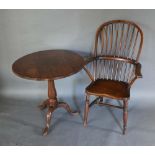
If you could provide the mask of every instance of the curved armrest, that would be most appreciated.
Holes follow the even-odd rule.
[[[138,63],[134,66],[136,66],[135,70],[135,74],[136,78],[142,78],[141,68],[141,64],[139,63]]]
[[[84,60],[86,63],[86,65],[96,59],[94,58],[96,57],[90,56],[84,56]]]
[[[85,58],[84,56],[84,59],[86,63],[86,65],[91,62],[95,60],[95,57],[90,56],[86,56]],[[83,68],[89,77],[91,81],[94,81],[94,78],[88,69],[84,66]]]
[[[129,84],[130,84],[130,87],[132,85],[137,78],[142,78],[141,68],[141,64],[140,63],[136,63],[135,66],[135,76],[134,77]]]

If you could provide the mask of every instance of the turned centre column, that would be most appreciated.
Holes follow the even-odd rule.
[[[48,80],[48,91],[49,105],[51,107],[56,107],[57,105],[57,94],[54,82],[54,80]]]

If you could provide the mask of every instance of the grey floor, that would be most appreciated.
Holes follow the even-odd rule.
[[[129,109],[128,130],[127,135],[123,136],[122,133],[122,111],[118,109],[114,109],[103,107],[93,106],[90,111],[88,128],[84,128],[82,124],[83,105],[83,95],[77,99],[65,98],[62,99],[66,101],[74,108],[79,108],[82,112],[79,116],[72,116],[68,114],[65,110],[59,109],[55,111],[52,119],[52,123],[50,128],[49,135],[45,137],[41,136],[44,125],[45,113],[46,111],[41,112],[37,107],[38,104],[44,100],[41,98],[34,99],[30,98],[8,98],[0,97],[0,145],[66,145],[64,146],[73,145],[137,145],[155,145],[155,105],[148,100],[142,100],[138,99],[130,100]]]

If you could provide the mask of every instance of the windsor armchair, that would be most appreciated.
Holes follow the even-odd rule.
[[[128,101],[130,97],[130,89],[132,85],[137,78],[142,78],[141,69],[141,64],[138,62],[142,47],[143,41],[143,33],[139,26],[133,22],[124,20],[113,20],[103,24],[97,29],[95,39],[95,47],[93,51],[92,56],[89,60],[91,67],[89,70],[87,66],[83,67],[86,72],[91,80],[91,83],[87,86],[85,90],[86,96],[84,116],[84,125],[86,128],[87,124],[88,114],[89,110],[92,105],[97,104],[103,106],[110,106],[116,108],[123,109],[123,134],[125,134],[127,125],[128,113]],[[123,102],[122,106],[103,102],[104,97],[119,100]],[[90,95],[96,96],[95,100],[90,103]]]

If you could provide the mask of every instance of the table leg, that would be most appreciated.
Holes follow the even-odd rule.
[[[40,106],[39,104],[39,108],[42,110],[46,108],[48,108],[48,111],[46,115],[46,125],[43,131],[43,135],[47,135],[48,134],[48,130],[50,125],[52,114],[54,111],[56,109],[62,107],[60,108],[65,108],[69,113],[75,115],[73,114],[78,114],[80,113],[76,111],[72,111],[70,107],[67,103],[63,102],[58,102],[57,99],[57,93],[55,87],[54,80],[48,80],[48,99],[44,101]]]
[[[73,115],[75,115],[79,114],[79,111],[72,111],[70,107],[67,103],[63,102],[59,102],[58,107],[59,108],[63,108],[69,113]]]
[[[52,107],[52,109],[50,106],[46,115],[46,125],[43,131],[43,136],[46,136],[48,134],[49,126],[50,126],[52,113],[52,112],[56,109]]]
[[[57,95],[55,87],[54,80],[48,80],[48,99],[46,101],[45,100],[41,106],[40,104],[40,109],[42,110],[46,108],[47,107],[48,107],[48,111],[46,115],[46,125],[43,131],[43,135],[47,135],[48,134],[48,130],[50,125],[52,113],[56,108],[57,106]]]

